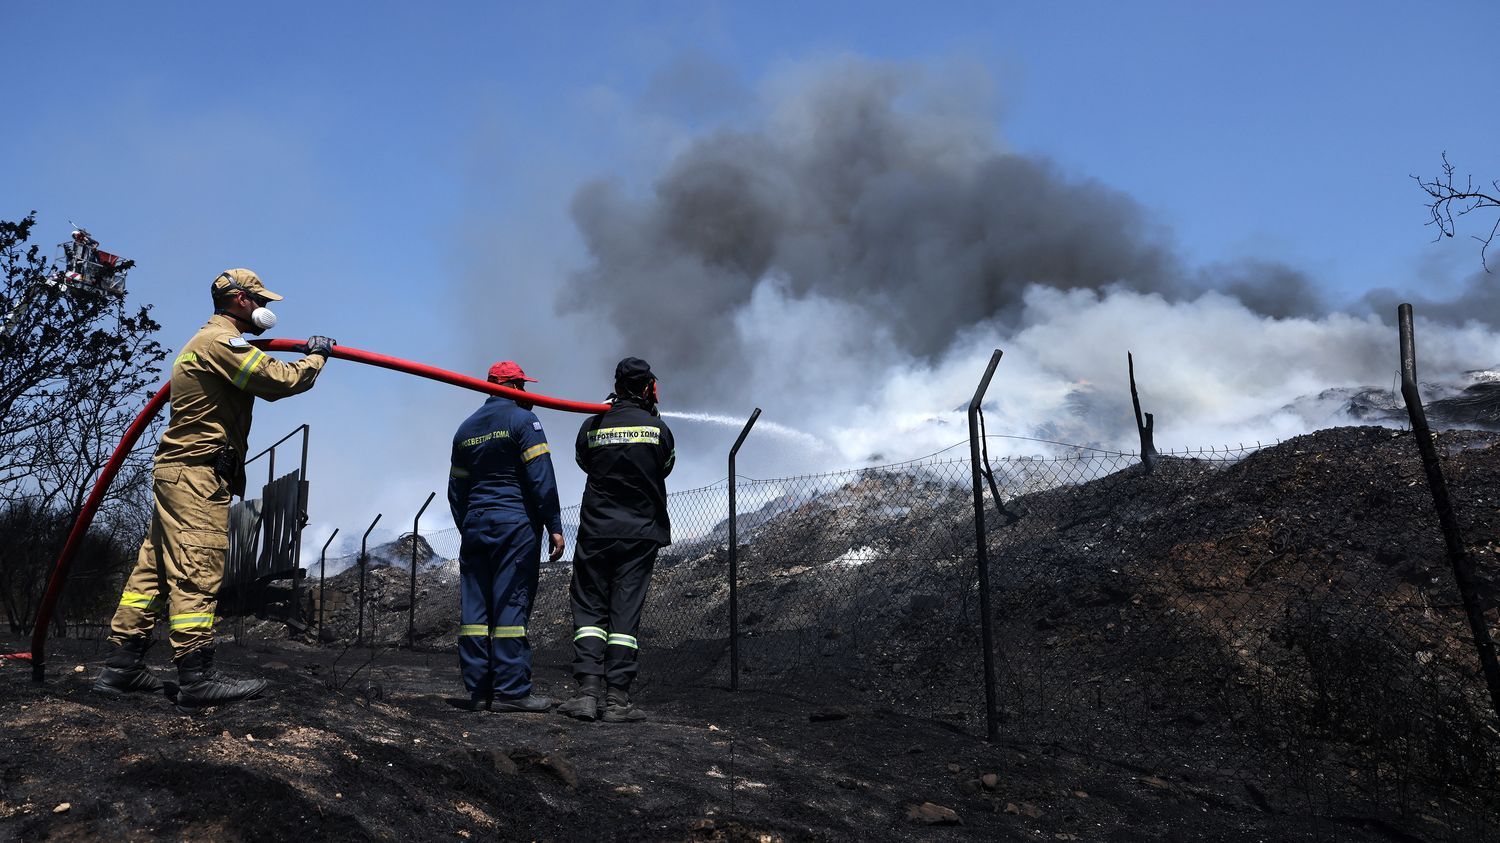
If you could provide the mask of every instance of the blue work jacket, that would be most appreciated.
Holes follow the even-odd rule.
[[[545,525],[549,532],[561,533],[560,506],[549,446],[541,424],[535,414],[506,397],[492,396],[459,426],[453,440],[448,496],[455,523],[462,529],[469,513],[491,510],[514,514],[517,520],[526,519],[534,525]]]

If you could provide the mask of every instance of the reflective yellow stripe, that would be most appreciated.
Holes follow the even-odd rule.
[[[242,389],[247,385],[251,375],[268,356],[257,348],[252,348],[247,358],[241,365],[233,380],[235,386]]]
[[[525,630],[524,626],[496,626],[491,634],[494,638],[520,638],[525,637]]]
[[[609,634],[607,641],[607,645],[612,645],[625,646],[634,649],[639,649],[637,639],[632,636],[620,634]]]
[[[526,450],[522,454],[523,462],[528,462],[542,455],[551,452],[548,443],[542,443]]]
[[[165,604],[165,600],[160,597],[127,591],[122,594],[120,605],[124,606],[159,611]]]
[[[496,439],[509,438],[509,431],[505,430],[497,430],[464,440],[459,443],[460,447],[472,447]]]
[[[574,637],[574,642],[584,638],[593,637],[601,639],[608,639],[608,634],[604,629],[591,626],[585,626],[578,629]]]
[[[175,630],[181,629],[208,628],[212,627],[214,618],[213,614],[183,614],[171,616],[170,621],[171,628]]]
[[[459,636],[482,636],[487,637],[489,634],[489,627],[484,624],[464,624],[460,626]]]
[[[450,477],[462,479],[468,477],[469,473],[467,470],[457,466],[452,466],[450,470]]]
[[[198,361],[198,357],[195,352],[184,352],[176,358],[173,365],[175,366],[179,364]]]
[[[652,426],[629,426],[627,427],[601,428],[597,430],[589,431],[587,435],[588,447],[592,448],[602,446],[622,444],[656,444],[660,442],[660,429]]]

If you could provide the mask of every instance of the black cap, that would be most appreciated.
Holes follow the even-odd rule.
[[[639,387],[650,381],[655,380],[649,364],[644,360],[634,357],[625,357],[616,366],[614,378],[617,385],[629,387]]]

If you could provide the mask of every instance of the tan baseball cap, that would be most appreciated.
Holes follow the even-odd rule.
[[[215,278],[212,284],[212,293],[216,299],[236,291],[241,291],[271,301],[281,301],[284,297],[266,288],[256,273],[243,267],[225,271]]]

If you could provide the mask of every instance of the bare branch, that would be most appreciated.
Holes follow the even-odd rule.
[[[1468,176],[1461,186],[1454,183],[1455,169],[1443,152],[1443,175],[1426,180],[1417,176],[1411,176],[1432,201],[1426,204],[1431,217],[1426,224],[1436,226],[1439,232],[1435,240],[1456,235],[1457,220],[1473,212],[1488,209],[1500,209],[1500,180],[1491,181],[1492,192],[1476,188],[1473,176]],[[1487,249],[1500,233],[1500,216],[1498,216],[1486,236],[1470,235],[1481,244],[1481,263],[1487,273],[1491,271],[1487,261]]]

